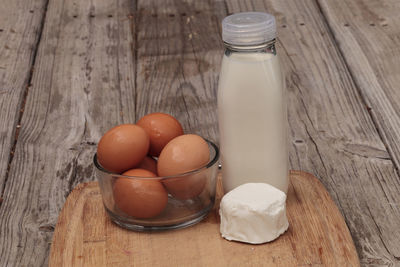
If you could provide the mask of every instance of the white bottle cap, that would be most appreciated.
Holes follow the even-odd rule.
[[[224,42],[234,45],[256,45],[260,44],[265,43],[272,40],[276,38],[276,30],[275,17],[271,14],[260,12],[244,12],[240,13],[237,13],[224,18],[222,22],[222,38]]]

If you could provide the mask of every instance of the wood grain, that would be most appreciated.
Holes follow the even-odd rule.
[[[0,208],[0,266],[46,266],[51,237],[58,214],[69,192],[80,182],[93,179],[91,160],[98,138],[111,126],[124,122],[132,122],[144,114],[154,111],[163,111],[175,115],[184,125],[186,131],[195,132],[218,141],[216,114],[216,89],[222,51],[220,36],[220,22],[226,14],[248,10],[269,11],[278,18],[278,49],[285,72],[288,91],[291,141],[290,160],[292,168],[305,170],[319,177],[330,193],[344,216],[353,237],[362,265],[391,266],[400,264],[399,250],[400,204],[400,179],[392,161],[398,163],[397,138],[397,51],[398,2],[345,1],[345,6],[338,1],[259,1],[127,1],[74,1],[49,0],[44,27],[29,89],[19,137]],[[45,2],[6,1],[7,8],[0,9],[0,29],[5,25],[19,27],[15,32],[0,30],[0,88],[22,88],[0,93],[0,187],[4,179],[14,135],[18,110],[30,67],[39,23]],[[16,51],[2,46],[8,42],[21,49]],[[89,235],[101,235],[103,229],[97,229]],[[35,5],[34,13],[23,13]],[[380,57],[371,57],[372,52],[379,52]],[[364,24],[371,17],[373,26]],[[100,242],[95,250],[103,251]]]
[[[287,0],[278,2],[272,1],[227,1],[229,13],[245,10],[268,11],[276,16],[278,24],[278,50],[285,72],[289,104],[289,119],[291,138],[290,160],[292,169],[301,169],[312,173],[319,177],[339,207],[346,220],[358,251],[362,265],[375,265],[392,266],[400,263],[397,252],[400,247],[399,231],[392,231],[400,228],[399,193],[400,179],[392,161],[367,110],[356,86],[322,14],[316,1],[298,1]]]
[[[66,197],[75,185],[83,181],[92,179],[92,159],[97,141],[106,130],[117,124],[125,122],[133,122],[135,117],[135,66],[133,61],[132,44],[134,36],[131,30],[131,18],[135,8],[133,1],[106,1],[102,0],[90,1],[58,1],[50,0],[32,79],[32,84],[27,97],[21,128],[0,212],[0,257],[2,266],[43,266],[47,264],[52,233],[60,210]]]
[[[102,200],[97,181],[78,185],[68,198],[59,218],[53,239],[49,262],[49,266],[142,266],[330,266],[359,266],[359,260],[349,232],[343,218],[327,192],[319,181],[311,175],[303,172],[296,171],[291,173],[291,182],[288,193],[287,208],[287,213],[290,226],[288,232],[273,242],[259,245],[255,245],[226,241],[220,236],[218,208],[220,199],[223,195],[220,176],[217,188],[217,202],[215,208],[206,219],[194,226],[184,229],[172,231],[146,233],[132,232],[118,227],[109,220],[102,205]]]
[[[344,1],[340,6],[332,1],[322,0],[319,3],[341,51],[368,110],[371,115],[383,141],[399,173],[400,163],[400,96],[399,92],[400,74],[400,19],[399,15],[400,1],[387,1],[383,4],[378,1]],[[390,256],[400,260],[400,231],[392,231],[400,226],[400,198],[398,192],[400,185],[399,180],[386,179],[378,181],[384,185],[389,182],[390,186],[384,188],[385,193],[382,197],[386,198],[388,203],[384,209],[396,215],[389,219],[382,215],[382,210],[373,209],[369,211],[375,219],[375,223],[381,233],[378,240],[370,239],[370,243],[383,243],[384,249]],[[373,257],[379,252],[370,246],[364,253]]]
[[[216,93],[220,66],[223,50],[219,32],[221,21],[226,14],[223,2],[215,1],[138,1],[139,19],[137,23],[137,40],[138,44],[137,57],[138,70],[137,81],[137,93],[138,109],[137,116],[139,117],[151,112],[166,112],[176,117],[183,125],[185,132],[196,133],[213,140],[217,140],[218,128],[216,109]]]
[[[326,0],[318,0],[322,11],[344,57],[353,78],[359,89],[368,110],[372,117],[390,154],[398,169],[400,165],[400,113],[400,96],[398,86],[400,79],[400,19],[399,15],[400,2],[395,0],[382,2],[361,0],[355,1],[345,1],[339,6],[334,1]],[[399,250],[396,255],[400,256]]]
[[[46,1],[44,0],[35,1],[15,0],[6,0],[1,2],[0,13],[0,197],[4,188],[7,175],[7,170],[10,159],[10,153],[15,141],[15,137],[20,115],[20,110],[23,106],[24,94],[28,90],[32,67],[33,62],[38,40],[40,36],[42,20],[45,13]]]

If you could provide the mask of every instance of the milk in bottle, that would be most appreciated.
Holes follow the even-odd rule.
[[[268,183],[286,193],[288,186],[288,165],[287,118],[284,82],[275,48],[275,42],[276,30],[274,17],[270,14],[258,12],[239,13],[226,17],[223,21],[223,40],[226,47],[222,63],[218,91],[218,111],[220,138],[223,183],[224,191],[227,192],[242,184],[250,182],[257,182]]]

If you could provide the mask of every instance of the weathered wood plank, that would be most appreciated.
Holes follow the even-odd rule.
[[[29,91],[22,120],[22,125],[4,196],[4,200],[0,210],[0,250],[1,266],[46,266],[52,233],[59,212],[71,188],[82,181],[93,179],[92,168],[92,159],[96,142],[107,129],[122,122],[133,122],[135,117],[135,69],[132,45],[134,38],[131,28],[131,13],[135,11],[134,2],[129,0],[111,1],[98,0],[92,1],[66,1],[50,0],[47,13],[32,80],[33,85]]]
[[[387,1],[367,1],[363,0],[351,1],[343,1],[339,6],[336,1],[322,0],[318,1],[342,53],[369,111],[398,169],[400,165],[400,104],[399,84],[400,80],[400,19],[399,15],[400,9],[400,2],[395,0]]]
[[[66,195],[75,184],[92,177],[91,158],[95,143],[103,132],[114,124],[133,121],[143,114],[154,111],[170,112],[184,123],[185,130],[216,138],[215,92],[222,49],[218,35],[220,19],[225,15],[224,3],[175,1],[169,5],[144,1],[139,3],[141,8],[133,17],[137,22],[131,35],[127,14],[133,10],[132,1],[112,2],[99,0],[92,2],[51,1],[33,78],[33,86],[28,96],[22,129],[0,213],[0,257],[5,265],[46,265],[51,232]],[[391,229],[395,239],[399,225],[399,179],[384,147],[338,52],[315,2],[287,1],[278,3],[248,2],[228,2],[229,11],[248,10],[267,10],[277,15],[281,26],[279,49],[286,72],[289,92],[289,111],[293,144],[291,148],[291,164],[293,168],[307,170],[319,176],[345,216],[363,263],[380,265],[396,263],[396,252],[384,250],[388,236],[382,236],[379,229]],[[135,56],[129,49],[137,29],[140,47]],[[132,59],[138,57],[138,78],[134,79],[135,68]],[[135,87],[138,91],[135,99]]]
[[[399,91],[400,75],[400,1],[343,1],[339,6],[336,1],[318,0],[322,11],[343,55],[354,80],[357,85],[368,110],[395,164],[398,174],[400,167],[400,95]],[[390,221],[385,216],[381,216],[381,210],[370,210],[375,219],[375,223],[380,232],[381,241],[389,254],[400,260],[400,232],[392,230],[398,229],[400,218],[396,217],[396,222]],[[400,213],[400,203],[399,198],[392,198],[392,195],[399,195],[399,179],[392,181],[389,186],[386,179],[378,182],[375,186],[384,185],[385,194],[390,204],[387,208],[398,214]],[[372,255],[376,253],[373,247],[364,252]]]
[[[43,18],[46,5],[46,0],[33,1],[17,0],[6,0],[1,2],[0,11],[0,197],[2,192],[7,174],[7,169],[10,158],[10,151],[14,144],[16,128],[19,120],[21,107],[31,74],[31,70],[38,41],[41,31],[41,23]]]
[[[137,53],[138,63],[137,90],[138,110],[137,115],[141,116],[151,112],[166,112],[175,116],[183,125],[185,132],[196,133],[216,141],[218,129],[216,109],[216,93],[221,60],[223,51],[222,44],[220,40],[220,22],[226,14],[224,3],[216,1],[138,1],[139,16],[138,31],[138,49]]]
[[[278,2],[267,1],[227,1],[229,12],[236,12],[244,10],[266,10],[275,15],[278,21],[278,53],[280,53],[286,75],[289,104],[289,119],[292,142],[290,153],[291,168],[309,171],[317,175],[325,185],[343,214],[356,244],[362,265],[387,265],[400,264],[399,256],[400,240],[399,231],[394,230],[400,228],[400,213],[398,203],[400,203],[400,179],[357,89],[328,28],[316,2],[288,0]],[[332,1],[332,6],[340,3]]]

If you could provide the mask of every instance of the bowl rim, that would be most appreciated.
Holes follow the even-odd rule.
[[[97,170],[110,175],[113,177],[118,178],[118,177],[123,178],[134,179],[155,180],[162,180],[174,178],[178,178],[202,172],[202,171],[211,167],[215,165],[219,159],[220,153],[218,146],[211,141],[205,138],[202,138],[214,149],[215,153],[214,157],[205,165],[197,169],[187,172],[175,175],[165,176],[150,177],[130,176],[120,174],[111,172],[107,170],[101,166],[97,159],[97,152],[94,154],[93,159],[94,166],[95,166]]]

